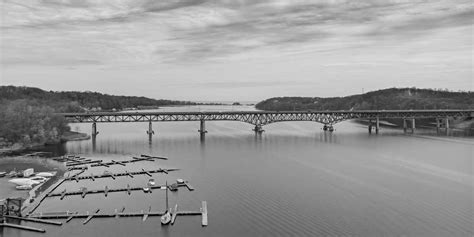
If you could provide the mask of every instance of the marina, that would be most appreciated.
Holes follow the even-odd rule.
[[[168,174],[170,172],[180,170],[175,168],[163,168],[146,170],[143,168],[137,171],[112,172],[106,171],[99,175],[82,175],[87,170],[102,167],[108,167],[114,165],[126,166],[126,164],[134,163],[142,161],[154,161],[155,159],[168,160],[168,157],[141,155],[130,160],[103,162],[103,160],[82,157],[75,155],[68,155],[52,159],[58,162],[62,162],[67,169],[67,173],[34,199],[32,197],[29,203],[24,203],[21,199],[8,201],[15,205],[7,204],[4,206],[0,202],[0,217],[3,221],[0,227],[5,228],[15,228],[28,231],[43,233],[48,232],[44,229],[10,223],[7,220],[12,220],[32,222],[41,224],[58,225],[63,225],[63,222],[53,221],[47,219],[65,219],[64,223],[68,223],[75,219],[84,218],[82,224],[85,225],[90,222],[93,218],[100,218],[111,217],[115,218],[126,217],[141,217],[142,221],[146,221],[149,217],[158,216],[162,216],[167,212],[152,211],[152,206],[149,206],[148,210],[137,212],[125,212],[124,206],[119,213],[116,208],[115,212],[110,214],[102,213],[100,208],[82,213],[80,211],[66,212],[52,212],[57,214],[39,212],[35,212],[48,197],[59,197],[59,200],[63,200],[67,196],[79,196],[84,199],[89,195],[98,194],[102,194],[106,197],[111,193],[116,193],[121,192],[129,195],[133,192],[140,191],[151,194],[154,189],[166,191],[166,202],[168,206],[168,190],[177,191],[179,187],[183,187],[192,192],[194,189],[189,182],[182,179],[177,179],[176,183],[169,185],[156,185],[154,178],[150,179],[145,186],[133,187],[129,184],[122,188],[110,188],[106,185],[103,189],[91,189],[87,187],[81,187],[79,191],[67,191],[67,187],[60,192],[53,192],[61,186],[65,184],[69,181],[89,180],[94,181],[105,178],[110,178],[114,180],[118,177],[126,177],[132,179],[138,176],[144,176],[153,177],[153,174],[160,173]],[[173,225],[178,215],[201,215],[203,219],[207,219],[207,208],[204,203],[200,211],[177,211],[178,204],[171,212]],[[14,174],[21,174],[23,178],[35,175],[51,177],[56,174],[44,172],[34,173],[34,169],[28,169]],[[20,182],[36,182],[36,176],[31,178],[13,179],[17,184],[24,184]],[[11,211],[16,208],[21,211]]]

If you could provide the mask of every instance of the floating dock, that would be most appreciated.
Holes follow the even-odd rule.
[[[154,162],[154,158],[133,157],[133,159],[132,160],[118,161],[112,160],[109,162],[97,162],[97,164],[92,164],[91,167],[95,167],[102,166],[108,167],[114,165],[120,165],[125,166],[125,164],[129,163],[133,163],[143,161],[149,161]]]
[[[180,169],[168,169],[146,170],[142,169],[142,171],[137,171],[129,172],[127,171],[119,173],[106,173],[98,175],[80,176],[75,175],[64,180],[71,181],[71,180],[75,181],[87,179],[92,179],[92,180],[100,178],[110,178],[115,179],[116,176],[128,176],[132,178],[133,178],[133,175],[147,175],[151,177],[152,175],[150,174],[155,173],[164,173],[168,174],[168,172],[172,171],[176,171]]]
[[[44,233],[46,232],[46,230],[39,228],[32,227],[20,225],[3,222],[0,222],[0,228],[8,227],[18,229],[30,231]]]
[[[85,218],[82,224],[87,224],[91,219],[96,218],[109,218],[132,217],[141,217],[142,221],[146,221],[148,217],[153,216],[161,216],[165,214],[165,212],[155,211],[151,211],[151,207],[149,207],[148,211],[133,212],[127,213],[124,212],[125,208],[124,206],[120,212],[115,211],[115,212],[110,214],[102,213],[99,214],[100,209],[96,209],[95,211],[91,213],[87,212],[83,214],[73,213],[66,212],[58,214],[56,213],[52,214],[46,213],[34,213],[28,216],[29,218],[42,219],[66,219],[66,223],[75,218]],[[202,226],[208,226],[207,206],[207,202],[203,200],[202,206],[200,211],[178,211],[177,203],[172,211],[172,223],[174,224],[178,216],[191,215],[201,215],[202,219]]]
[[[76,162],[67,163],[66,166],[75,166],[89,164],[100,163],[103,161],[101,160],[90,160],[92,161]]]
[[[90,194],[97,194],[104,193],[105,197],[106,195],[107,197],[108,193],[119,192],[127,192],[128,195],[130,195],[132,191],[141,191],[147,192],[143,189],[145,188],[149,188],[150,190],[157,189],[165,189],[167,185],[144,186],[146,187],[131,187],[128,184],[126,188],[111,189],[107,187],[106,185],[104,189],[96,190],[87,190],[87,188],[84,188],[78,191],[68,192],[67,193],[66,189],[59,193],[51,193],[47,195],[47,197],[51,197],[60,196],[60,200],[64,199],[65,195],[66,196],[80,195],[83,198]],[[178,187],[187,187],[188,191],[193,191],[194,189],[187,183],[183,184],[178,184]]]

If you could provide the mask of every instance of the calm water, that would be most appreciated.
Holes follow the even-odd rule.
[[[139,162],[125,167],[93,168],[84,174],[100,173],[105,170],[116,171],[176,167],[182,170],[168,174],[154,174],[153,178],[160,184],[180,178],[188,180],[197,189],[192,192],[183,189],[171,194],[170,204],[179,203],[179,210],[199,210],[202,199],[208,201],[209,227],[201,227],[200,216],[179,216],[174,226],[161,227],[158,217],[150,217],[145,223],[138,217],[114,219],[94,219],[85,226],[76,218],[62,227],[42,226],[48,230],[46,235],[4,229],[4,236],[250,236],[473,236],[473,163],[474,139],[454,139],[404,135],[398,130],[383,129],[381,135],[368,135],[366,127],[350,122],[339,123],[334,134],[322,132],[320,124],[309,122],[292,122],[272,124],[264,127],[265,133],[257,138],[250,129],[254,126],[238,122],[206,122],[208,134],[204,143],[199,140],[198,122],[154,123],[155,137],[150,145],[146,133],[147,123],[98,124],[99,134],[94,152],[90,141],[72,142],[66,144],[67,152],[107,160],[129,160],[132,155],[147,154],[168,156],[169,161]],[[105,214],[125,206],[127,211],[156,210],[164,210],[164,192],[157,190],[150,194],[134,191],[130,196],[125,193],[112,193],[105,197],[101,195],[69,196],[62,200],[58,198],[47,198],[37,211],[49,212],[64,211],[92,211],[100,207]],[[148,180],[147,175],[133,178],[101,179],[94,181],[67,182],[57,189],[78,190],[82,185],[93,189],[102,188],[108,184],[108,188],[145,185]],[[166,108],[166,110],[230,110],[243,108],[203,107]],[[90,124],[73,124],[72,129],[90,133]],[[28,223],[31,227],[40,225]]]

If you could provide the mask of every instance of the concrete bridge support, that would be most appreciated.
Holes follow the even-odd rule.
[[[93,122],[92,127],[92,134],[91,132],[92,140],[92,149],[95,153],[96,149],[96,138],[99,133],[97,130],[97,127],[96,122]]]
[[[95,140],[97,135],[100,133],[97,131],[97,127],[96,122],[93,122],[92,127],[92,131],[91,136],[92,134],[92,139]]]
[[[325,131],[333,132],[334,130],[333,125],[331,124],[324,124],[323,129]]]
[[[403,129],[404,133],[407,133],[407,123],[406,119],[403,119]]]
[[[368,130],[369,134],[371,134],[374,127],[375,126],[375,133],[378,134],[380,129],[380,124],[379,119],[380,118],[376,117],[375,124],[374,124],[372,120],[369,120]]]
[[[200,129],[198,131],[200,134],[200,138],[203,139],[205,138],[205,133],[206,135],[207,131],[205,127],[205,121],[206,120],[202,119],[200,121]]]
[[[252,130],[256,133],[254,134],[262,134],[264,131],[262,127],[262,125],[255,125],[255,128]]]
[[[436,120],[436,129],[438,135],[440,132],[440,118],[437,117]]]
[[[411,126],[410,130],[411,128],[411,133],[414,133],[415,131],[415,126],[416,128],[415,122],[415,118],[411,118],[410,121],[411,119]],[[407,133],[407,119],[403,119],[403,127],[404,133]]]
[[[449,117],[447,117],[446,116],[445,121],[446,135],[449,136],[450,129],[449,126]]]
[[[154,134],[154,132],[152,126],[152,121],[149,121],[149,126],[147,131],[145,132],[147,133],[149,137],[149,141],[151,142],[152,141],[152,137]]]
[[[380,129],[380,124],[379,117],[376,117],[375,131],[377,135],[378,134]]]

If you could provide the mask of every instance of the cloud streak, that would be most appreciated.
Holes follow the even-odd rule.
[[[52,58],[70,58],[65,61],[78,62],[85,60],[78,58],[92,56],[95,60],[107,63],[127,62],[134,63],[171,63],[196,62],[210,60],[220,60],[235,56],[267,49],[291,51],[292,47],[313,46],[335,39],[362,43],[377,40],[382,37],[408,38],[418,35],[425,35],[435,29],[472,25],[473,8],[471,0],[454,2],[445,0],[431,1],[408,1],[380,0],[358,1],[334,0],[330,1],[236,0],[183,0],[165,1],[143,0],[35,0],[28,1],[7,0],[1,4],[3,18],[1,23],[3,47],[10,56],[3,57],[3,64],[20,63],[11,57],[26,56],[25,64],[35,59],[47,61],[49,57],[41,58],[52,47],[62,55]],[[33,50],[39,52],[30,57],[26,52]],[[22,45],[17,43],[20,38]],[[49,43],[50,47],[44,47]]]

